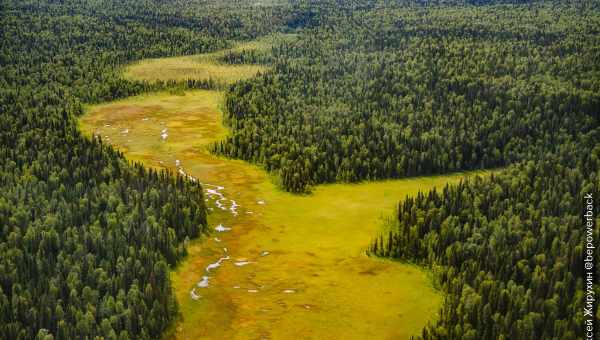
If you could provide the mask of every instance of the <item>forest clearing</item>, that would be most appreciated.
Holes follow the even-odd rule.
[[[285,192],[276,186],[275,179],[258,167],[245,162],[215,156],[207,151],[207,145],[224,137],[228,133],[221,123],[221,92],[198,90],[179,95],[166,93],[150,94],[90,107],[80,122],[82,130],[89,135],[97,134],[124,152],[127,158],[142,162],[145,166],[185,171],[203,183],[206,190],[214,191],[208,184],[222,186],[227,200],[221,204],[227,209],[220,209],[215,203],[220,197],[209,198],[209,228],[224,226],[232,230],[192,241],[189,246],[189,254],[173,273],[172,278],[182,317],[171,332],[176,338],[258,338],[262,336],[289,338],[300,331],[309,338],[322,339],[334,334],[342,334],[345,339],[353,339],[397,337],[406,338],[417,333],[429,321],[434,319],[442,298],[432,286],[431,277],[422,269],[414,265],[365,256],[365,252],[370,242],[381,230],[385,218],[393,213],[398,198],[457,182],[473,173],[467,173],[355,184],[329,184],[317,186],[310,195],[297,195]],[[210,283],[206,289],[195,288],[200,297],[197,301],[191,298],[190,293],[206,273],[206,266],[224,256],[223,247],[232,258],[210,273]],[[236,214],[232,214],[230,199],[240,206]],[[165,140],[159,136],[166,127],[170,135]],[[236,259],[249,263],[243,266],[234,265]],[[401,307],[390,310],[390,304]]]

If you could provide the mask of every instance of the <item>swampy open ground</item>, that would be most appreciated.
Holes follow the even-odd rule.
[[[166,336],[181,339],[296,339],[405,339],[418,333],[427,322],[435,318],[443,298],[434,289],[426,271],[417,266],[365,256],[365,250],[371,240],[381,231],[384,219],[392,213],[396,204],[407,195],[455,182],[474,173],[352,184],[318,185],[310,195],[294,195],[281,191],[270,176],[261,169],[245,162],[217,157],[207,152],[206,145],[222,138],[228,133],[221,123],[222,92],[198,90],[181,94],[155,93],[90,107],[80,121],[81,130],[90,136],[96,134],[124,152],[129,159],[139,161],[150,167],[165,167],[192,176],[206,185],[211,235],[190,242],[188,257],[172,272],[172,282],[180,307],[181,316]]]
[[[254,76],[259,72],[263,72],[268,68],[262,65],[245,64],[237,65],[220,63],[219,59],[224,56],[226,52],[253,51],[264,51],[270,48],[272,45],[285,40],[289,41],[294,39],[295,35],[291,34],[277,34],[260,38],[256,40],[245,42],[235,44],[232,48],[198,55],[182,56],[165,58],[155,58],[142,60],[126,67],[123,73],[124,78],[129,79],[145,80],[149,81],[160,80],[166,81],[173,80],[177,81],[191,79],[211,79],[220,81],[225,84],[230,84],[240,79]]]

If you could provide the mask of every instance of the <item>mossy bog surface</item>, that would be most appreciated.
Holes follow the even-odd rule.
[[[366,256],[364,251],[372,238],[380,232],[382,218],[392,213],[395,206],[405,195],[459,181],[465,174],[352,184],[318,185],[312,194],[303,196],[293,195],[279,190],[268,175],[257,167],[244,162],[216,157],[206,152],[205,145],[221,138],[227,133],[221,122],[220,106],[222,93],[214,91],[192,91],[179,96],[163,93],[141,96],[88,108],[88,112],[80,121],[82,130],[89,135],[96,134],[125,152],[127,157],[153,167],[164,167],[182,171],[199,179],[208,191],[207,203],[212,211],[209,217],[211,229],[221,224],[225,231],[192,242],[189,248],[190,254],[172,273],[172,281],[180,306],[181,318],[167,336],[184,339],[254,339],[258,338],[369,339],[405,338],[418,333],[427,322],[435,318],[442,299],[432,287],[426,272],[415,266]],[[207,267],[221,259],[219,266],[207,271]],[[201,283],[207,275],[207,288]]]

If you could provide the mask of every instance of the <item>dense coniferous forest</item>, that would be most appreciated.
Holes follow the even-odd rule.
[[[585,230],[582,220],[585,194],[600,195],[600,128],[577,141],[564,143],[556,154],[537,162],[523,162],[487,179],[480,178],[407,198],[401,203],[389,233],[374,241],[369,250],[373,254],[406,260],[432,267],[446,297],[438,322],[425,328],[421,336],[425,339],[583,339],[584,274],[582,261],[585,249]],[[593,238],[598,239],[599,233],[596,227]],[[596,205],[596,216],[600,210]]]
[[[170,172],[152,170],[126,161],[122,154],[99,139],[84,139],[75,122],[85,105],[171,87],[208,88],[218,86],[208,81],[191,80],[178,83],[151,83],[121,79],[119,67],[142,58],[195,54],[231,46],[233,40],[250,39],[276,32],[300,32],[295,40],[281,42],[269,52],[246,51],[225,54],[221,62],[271,64],[271,71],[229,87],[225,100],[225,121],[232,133],[224,142],[213,145],[214,152],[255,162],[278,174],[285,191],[306,192],[315,184],[337,181],[351,182],[507,166],[501,173],[403,199],[387,233],[374,241],[367,251],[371,254],[414,262],[431,267],[446,298],[438,319],[421,332],[424,339],[580,339],[583,293],[581,203],[585,192],[600,196],[600,15],[597,7],[559,3],[495,4],[478,1],[429,5],[418,2],[295,2],[262,6],[231,1],[86,1],[3,1],[0,12],[0,339],[158,338],[177,315],[177,305],[169,282],[169,271],[186,253],[186,241],[207,231],[202,187]]]
[[[170,173],[146,169],[140,165],[128,163],[121,154],[98,139],[88,140],[79,133],[75,118],[82,113],[84,104],[114,99],[168,86],[122,80],[117,72],[119,65],[142,58],[199,53],[228,46],[231,39],[245,39],[269,33],[287,18],[275,8],[238,6],[232,12],[225,3],[209,7],[203,2],[166,3],[150,1],[75,1],[53,2],[4,1],[0,6],[1,45],[0,54],[0,273],[0,339],[66,339],[103,337],[107,339],[157,338],[176,315],[176,302],[170,286],[169,269],[186,253],[185,240],[196,237],[206,230],[206,214],[201,186]]]
[[[557,141],[589,131],[597,122],[600,103],[600,83],[597,76],[600,16],[594,11],[582,14],[572,7],[531,6],[503,6],[478,7],[382,8],[364,10],[334,11],[312,19],[320,25],[306,30],[296,41],[274,49],[274,71],[240,83],[230,89],[227,98],[227,122],[234,132],[226,141],[214,146],[217,152],[258,163],[280,175],[283,188],[293,192],[304,192],[310,185],[326,182],[372,180],[502,166],[556,151]]]

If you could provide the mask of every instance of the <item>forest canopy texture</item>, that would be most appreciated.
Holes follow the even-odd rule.
[[[387,233],[373,241],[367,252],[372,255],[395,258],[432,267],[445,300],[438,319],[421,332],[424,339],[576,339],[582,336],[581,310],[584,286],[581,263],[583,254],[582,197],[589,192],[600,198],[600,13],[597,5],[559,2],[494,4],[486,1],[433,3],[360,1],[267,3],[228,1],[6,1],[0,6],[0,339],[111,339],[158,339],[177,314],[177,305],[169,282],[169,271],[186,253],[186,241],[206,231],[206,214],[201,186],[171,173],[147,169],[126,161],[121,153],[97,139],[85,139],[77,129],[76,117],[82,114],[84,105],[172,87],[211,88],[212,82],[143,82],[122,79],[119,68],[141,58],[196,54],[228,47],[236,40],[246,40],[276,32],[295,32],[296,39],[280,43],[267,53],[241,52],[224,56],[222,63],[270,63],[271,71],[237,83],[227,89],[224,120],[232,131],[225,141],[212,145],[213,152],[254,162],[277,174],[283,189],[300,193],[319,183],[397,178],[472,169],[507,167],[497,174],[403,199]]]
[[[598,77],[598,15],[594,12],[584,14],[572,8],[545,6],[485,6],[479,7],[385,8],[323,11],[312,20],[319,25],[308,29],[294,42],[275,50],[274,71],[239,83],[230,89],[227,98],[227,121],[233,133],[226,141],[215,146],[217,152],[258,163],[280,175],[283,188],[293,192],[304,192],[311,185],[335,181],[355,181],[405,177],[470,169],[499,167],[519,161],[537,159],[549,152],[554,152],[563,141],[588,132],[596,127],[600,102],[600,85]]]

